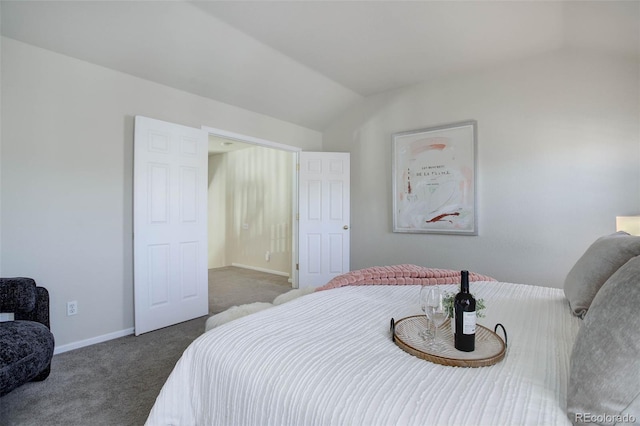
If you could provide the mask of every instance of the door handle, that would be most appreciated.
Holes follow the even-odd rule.
[[[343,228],[344,230],[348,230],[349,228],[349,226],[348,225],[344,225]]]

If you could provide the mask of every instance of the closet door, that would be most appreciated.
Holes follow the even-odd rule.
[[[134,157],[134,285],[135,331],[137,335],[208,314],[207,223],[207,133],[202,130],[165,122],[145,117],[135,116]]]

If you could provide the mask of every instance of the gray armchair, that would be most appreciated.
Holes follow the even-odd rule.
[[[54,337],[50,330],[49,317],[49,293],[45,288],[36,286],[35,280],[28,278],[0,278],[0,313],[14,313],[14,321],[0,322],[0,397],[29,381],[40,381],[45,379],[49,376],[54,347]]]

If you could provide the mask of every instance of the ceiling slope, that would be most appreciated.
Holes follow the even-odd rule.
[[[13,1],[1,0],[1,34],[24,42],[192,93],[320,131],[349,106],[367,96],[441,77],[446,74],[495,65],[568,46],[609,51],[618,54],[640,55],[640,2],[618,1],[340,1]]]
[[[312,129],[320,130],[339,112],[362,97],[358,94],[257,40],[237,30],[189,3],[157,1],[127,2],[78,1],[74,2],[2,1],[2,34],[17,40],[212,99],[261,113]]]
[[[468,68],[491,65],[559,48],[563,41],[563,3],[557,2],[380,1],[280,2],[225,2],[197,2],[198,7],[306,65],[364,96],[410,85]]]

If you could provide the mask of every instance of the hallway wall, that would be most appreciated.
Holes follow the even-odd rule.
[[[209,225],[209,268],[233,265],[244,266],[287,274],[291,273],[292,241],[292,213],[293,153],[257,146],[251,148],[209,156],[209,200],[210,206]],[[266,257],[269,252],[269,261]]]

